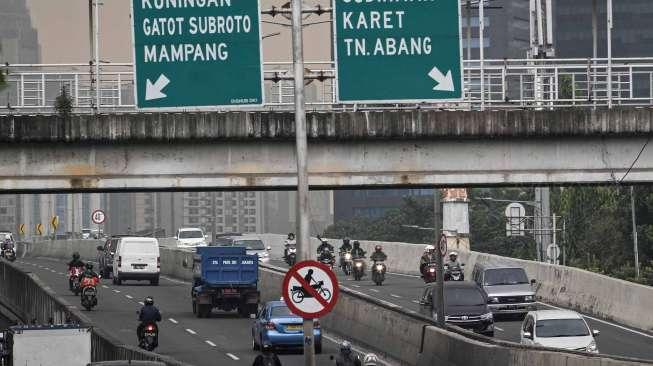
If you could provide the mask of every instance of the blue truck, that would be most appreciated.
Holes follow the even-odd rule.
[[[256,255],[247,255],[245,247],[197,247],[193,260],[193,286],[191,292],[193,313],[199,318],[205,318],[210,317],[213,307],[226,311],[238,310],[239,315],[247,318],[252,314],[257,314],[260,295],[257,287],[258,281],[258,259]]]

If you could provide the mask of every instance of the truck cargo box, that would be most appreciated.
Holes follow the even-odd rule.
[[[251,286],[255,287],[258,279],[258,257],[255,255],[247,255],[245,247],[197,247],[194,259],[194,277],[200,280],[203,285],[215,287],[228,286],[232,287]]]
[[[48,365],[87,366],[91,361],[91,328],[63,325],[54,326],[11,326],[7,332],[7,342],[12,345],[10,351],[13,365]]]

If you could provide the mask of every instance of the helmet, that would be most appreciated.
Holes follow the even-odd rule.
[[[154,301],[152,297],[151,296],[147,296],[144,300],[144,302],[143,300],[144,305],[154,305]]]
[[[346,237],[343,239],[343,244],[348,244],[350,242],[350,238]]]
[[[79,260],[80,258],[80,254],[78,252],[74,252],[72,256],[73,258],[73,260]]]
[[[375,247],[375,251],[377,251],[377,252],[382,250],[382,246],[380,245],[376,245]]]
[[[353,246],[355,247],[359,247],[360,246],[360,242],[356,240],[356,241],[353,242]]]
[[[261,348],[263,352],[271,352],[273,349],[271,343],[266,341],[266,342],[263,343]]]
[[[427,245],[425,248],[425,252],[430,252],[435,250],[435,246],[431,245]]]
[[[455,251],[453,251],[449,253],[449,256],[450,258],[453,257],[457,258],[458,257],[458,253]]]
[[[91,263],[86,263],[85,268],[88,270],[92,270],[93,268],[93,264]]]
[[[290,239],[294,239],[295,238],[295,234],[291,232],[291,233],[288,234],[288,238]]]
[[[343,353],[351,353],[351,343],[347,341],[343,341],[340,346],[340,351]]]
[[[376,366],[378,363],[378,359],[376,355],[372,353],[368,354],[364,357],[363,364],[365,366]]]

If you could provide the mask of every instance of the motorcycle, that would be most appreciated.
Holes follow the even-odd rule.
[[[358,281],[364,276],[365,270],[365,263],[364,258],[356,258],[354,259],[353,260],[353,272],[354,278],[357,282]]]
[[[142,329],[141,339],[139,341],[139,347],[148,351],[153,351],[158,345],[158,326],[153,322],[147,322]]]
[[[70,289],[76,296],[79,295],[81,289],[80,288],[80,284],[79,280],[81,275],[84,271],[81,267],[74,267],[70,269],[69,269],[68,273],[69,279],[69,285]]]
[[[330,269],[333,269],[335,264],[335,260],[334,256],[330,250],[326,249],[324,251],[323,249],[319,256],[319,262],[326,265],[330,267]]]
[[[444,269],[445,269],[444,276],[444,281],[464,281],[464,274],[462,268],[465,264],[461,264],[460,266],[449,267],[451,266],[445,264]]]
[[[285,259],[286,263],[290,266],[292,267],[296,262],[296,255],[297,257],[296,251],[296,247],[292,246],[287,249],[287,253]]]
[[[372,268],[372,278],[373,282],[378,286],[381,286],[384,281],[385,278],[386,268],[385,264],[381,261],[375,261]]]
[[[436,263],[431,262],[433,263],[429,263],[423,268],[422,277],[426,284],[427,283],[431,283],[436,281]]]
[[[345,251],[340,253],[340,259],[341,267],[345,275],[349,276],[350,274],[351,276],[352,268],[352,256],[350,251]]]
[[[6,243],[2,252],[3,257],[13,263],[16,259],[16,254],[13,243]]]
[[[81,281],[81,304],[88,312],[97,305],[97,285],[99,281],[99,277],[90,278],[85,276]]]

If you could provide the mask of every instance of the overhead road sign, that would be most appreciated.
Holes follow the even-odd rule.
[[[334,13],[335,20],[334,35],[337,75],[337,98],[340,103],[392,103],[453,101],[462,99],[462,69],[459,0],[388,1],[384,0],[335,0]]]
[[[300,316],[305,319],[313,319],[322,317],[331,311],[337,302],[339,294],[339,289],[337,279],[335,275],[331,269],[325,265],[316,261],[303,261],[295,265],[287,272],[282,284],[283,297],[290,310],[296,315]]]
[[[260,17],[258,0],[132,0],[132,20],[135,94],[137,107],[143,109],[182,109],[239,106],[263,105],[263,82]]]
[[[95,210],[91,215],[92,222],[95,224],[99,225],[103,223],[106,219],[106,214],[101,210]]]

